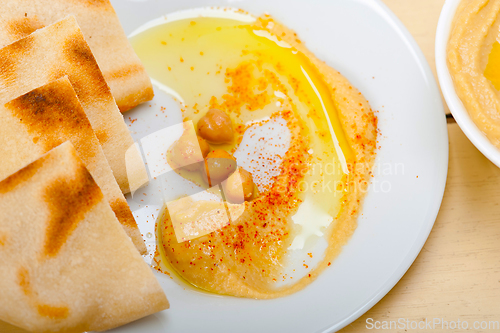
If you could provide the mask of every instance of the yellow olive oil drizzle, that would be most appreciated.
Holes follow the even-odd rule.
[[[488,62],[484,72],[484,76],[492,83],[496,90],[500,90],[500,42],[494,42],[490,53],[488,57]]]
[[[220,297],[220,295],[202,288],[202,287],[195,285],[189,281],[184,278],[175,268],[170,262],[170,260],[165,253],[163,239],[161,230],[164,226],[164,222],[167,217],[166,214],[168,214],[168,210],[166,205],[164,205],[157,219],[155,226],[156,226],[156,231],[157,255],[155,258],[156,269],[163,273],[168,272],[168,275],[171,276],[174,281],[185,288],[199,293]]]

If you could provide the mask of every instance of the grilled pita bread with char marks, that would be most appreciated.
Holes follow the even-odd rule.
[[[153,273],[144,261],[118,222],[99,188],[79,158],[71,143],[67,142],[0,182],[0,270],[0,320],[33,332],[68,332],[101,331],[113,328],[165,309],[169,306],[167,299]]]
[[[151,100],[154,96],[151,82],[143,66],[131,46],[125,34],[117,16],[110,2],[106,0],[89,1],[85,0],[0,0],[0,48],[30,34],[36,30],[60,20],[69,15],[75,16],[118,105],[121,111],[124,112],[143,102]]]
[[[20,168],[34,161],[42,155],[66,141],[71,141],[83,162],[99,186],[119,221],[141,254],[147,253],[146,246],[130,209],[115,179],[89,121],[67,77],[63,77],[17,98],[0,107],[0,164],[0,181]]]
[[[65,19],[45,28],[40,29],[28,36],[0,49],[0,105],[41,86],[67,75],[72,84],[99,141],[110,166],[123,193],[127,193],[148,182],[148,177],[143,162],[120,112],[117,107],[104,78],[76,22],[75,18],[70,16]]]

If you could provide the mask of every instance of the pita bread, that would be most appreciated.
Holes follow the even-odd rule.
[[[96,183],[78,157],[71,143],[67,142],[0,182],[0,257],[0,298],[0,320],[33,332],[74,332],[107,330],[168,308],[168,301],[153,273],[141,257],[117,220]]]
[[[67,77],[58,80],[31,91],[0,107],[0,161],[0,181],[20,168],[34,161],[42,155],[66,141],[71,141],[83,162],[99,186],[119,221],[138,249],[141,254],[147,253],[146,246],[130,209],[116,181],[89,122]]]
[[[1,321],[0,322],[0,332],[5,333],[32,333],[25,330],[9,324],[5,322]]]
[[[134,189],[147,182],[147,174],[138,151],[133,144],[133,140],[94,58],[76,22],[74,17],[69,17],[46,28],[40,29],[28,36],[0,49],[0,105],[43,85],[67,75],[73,86],[98,139],[116,179],[123,193],[129,193],[130,187]],[[134,176],[129,179],[126,172]]]
[[[153,99],[153,91],[150,80],[143,66],[131,46],[112,6],[108,0],[91,1],[75,0],[0,0],[0,48],[28,35],[37,29],[47,26],[69,15],[75,16],[104,76],[121,111],[124,112],[143,102]]]

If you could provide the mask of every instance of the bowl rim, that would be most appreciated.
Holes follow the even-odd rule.
[[[443,95],[452,115],[463,132],[476,148],[487,158],[498,167],[500,167],[500,149],[495,146],[477,126],[472,119],[455,90],[455,87],[447,65],[447,46],[455,13],[462,0],[446,0],[441,11],[436,31],[435,48],[435,57],[437,74],[439,82]]]

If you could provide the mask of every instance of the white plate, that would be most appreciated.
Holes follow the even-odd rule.
[[[266,301],[209,295],[186,289],[163,274],[157,275],[171,303],[171,309],[115,330],[120,333],[131,332],[151,333],[156,332],[322,332],[336,331],[352,322],[375,304],[398,282],[417,256],[428,236],[437,215],[443,195],[447,173],[448,143],[445,117],[437,86],[429,67],[414,40],[394,15],[379,1],[359,0],[313,1],[287,0],[278,1],[260,0],[196,0],[184,1],[134,0],[112,1],[127,34],[150,20],[177,10],[208,6],[228,6],[242,8],[256,15],[268,12],[289,27],[297,31],[299,36],[316,55],[341,72],[365,95],[374,110],[379,110],[380,146],[377,163],[379,167],[364,206],[356,232],[336,261],[314,282],[303,290],[288,297]],[[161,113],[160,106],[175,107],[173,101],[157,90],[157,96],[153,102],[125,114],[125,118],[137,119],[143,131],[154,131],[165,125],[157,119],[166,119],[167,123],[179,121],[174,115],[165,118]],[[153,227],[154,219],[142,217],[138,220],[145,235]]]

